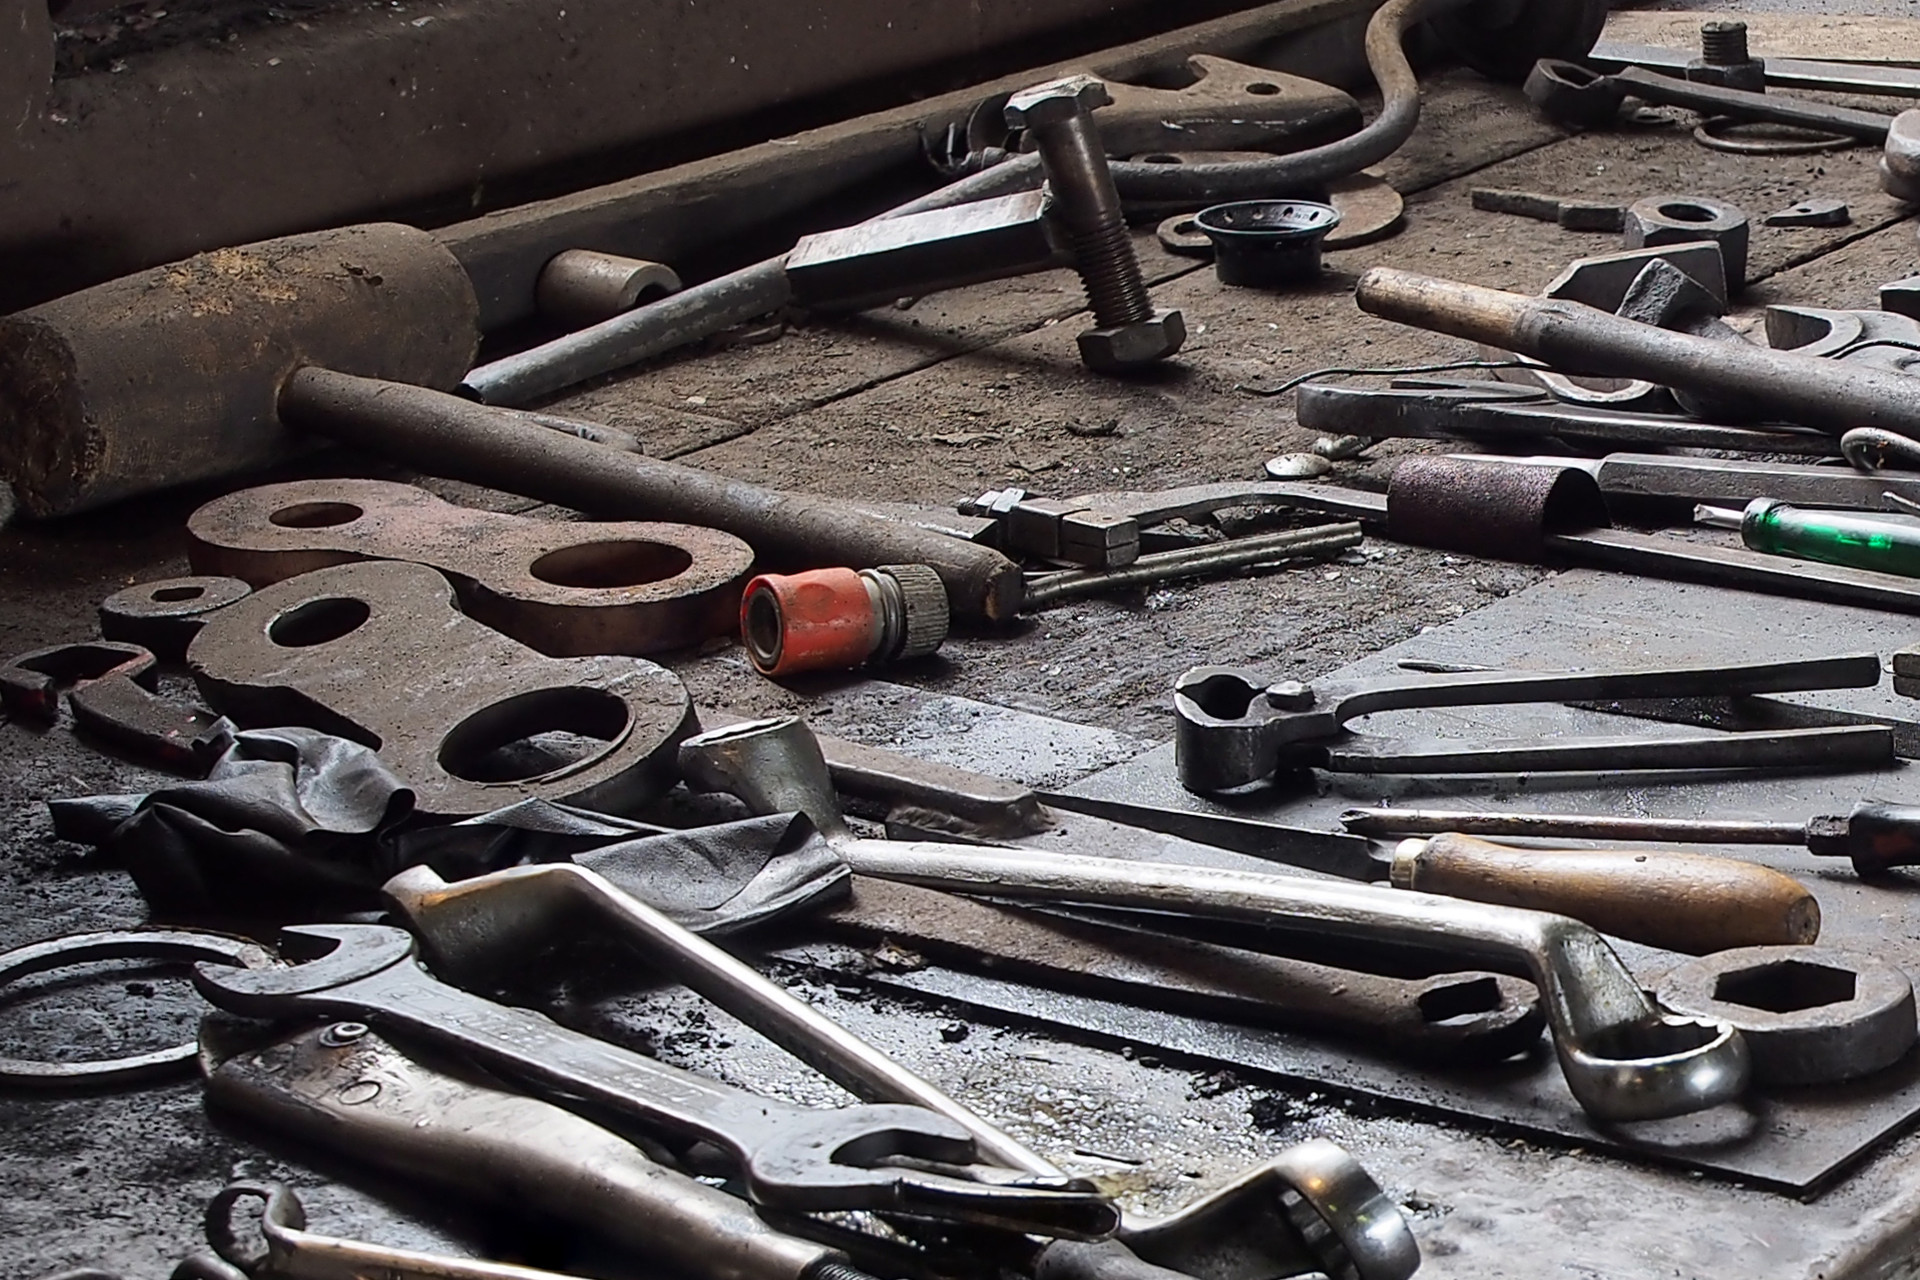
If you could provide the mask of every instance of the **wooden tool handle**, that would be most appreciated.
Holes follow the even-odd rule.
[[[1818,937],[1821,911],[1811,893],[1795,879],[1757,864],[1721,857],[1653,851],[1518,848],[1452,833],[1402,843],[1393,860],[1392,883],[1397,887],[1567,915],[1606,933],[1669,950],[1699,955],[1742,946],[1810,943]]]

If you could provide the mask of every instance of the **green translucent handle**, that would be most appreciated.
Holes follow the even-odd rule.
[[[1745,546],[1758,551],[1838,565],[1920,578],[1920,527],[1846,512],[1803,510],[1769,498],[1751,501],[1743,513],[1741,532]]]

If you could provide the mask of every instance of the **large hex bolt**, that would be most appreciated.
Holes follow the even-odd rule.
[[[1623,230],[1623,247],[1633,249],[1702,241],[1715,242],[1721,250],[1727,292],[1736,294],[1745,284],[1751,222],[1742,210],[1722,202],[1701,197],[1674,194],[1657,196],[1638,201],[1628,207]]]
[[[1166,358],[1180,349],[1185,337],[1184,317],[1177,311],[1155,312],[1139,267],[1116,188],[1091,112],[1112,101],[1103,83],[1090,76],[1076,75],[1021,91],[1009,100],[1004,115],[1010,128],[1024,129],[1033,139],[1047,177],[1055,217],[1067,236],[1097,326],[1077,337],[1083,364],[1099,373],[1122,372]]]
[[[1764,61],[1751,57],[1748,47],[1748,29],[1743,21],[1716,20],[1703,23],[1701,29],[1702,56],[1689,62],[1685,71],[1687,80],[1753,92],[1764,92],[1766,87]]]

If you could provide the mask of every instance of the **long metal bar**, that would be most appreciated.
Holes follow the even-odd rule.
[[[1920,70],[1901,66],[1837,62],[1766,56],[1762,58],[1767,85],[1883,96],[1920,97]],[[1602,40],[1581,61],[1610,72],[1635,65],[1670,76],[1683,77],[1689,63],[1699,57],[1698,51]]]
[[[1091,595],[1129,585],[1173,580],[1289,559],[1330,554],[1356,546],[1364,539],[1358,523],[1341,524],[1233,539],[1224,542],[1141,556],[1133,564],[1117,569],[1066,571],[1039,577],[1026,583],[1023,612],[1033,612],[1070,599]]]
[[[1782,821],[1744,821],[1531,813],[1469,812],[1415,809],[1359,808],[1344,811],[1340,822],[1352,834],[1374,837],[1449,833],[1526,838],[1800,845],[1806,842],[1805,824]]]
[[[1378,266],[1364,273],[1355,290],[1362,311],[1398,322],[1532,356],[1565,373],[1642,379],[1681,390],[1753,404],[1767,415],[1839,432],[1863,425],[1920,437],[1920,399],[1912,376],[1747,344],[1724,343],[1643,324],[1574,302],[1530,296]]]
[[[645,457],[526,421],[516,410],[485,406],[438,392],[307,367],[287,379],[278,403],[284,423],[403,461],[429,474],[460,479],[610,517],[678,521],[721,529],[747,540],[768,567],[924,563],[939,573],[955,615],[975,620],[1009,620],[1018,610],[1022,586],[1018,566],[993,549],[862,512],[836,500],[773,490],[674,463]]]
[[[1869,475],[1848,468],[1681,456],[1620,453],[1601,458],[1594,475],[1604,494],[1696,501],[1726,501],[1744,503],[1754,498],[1769,497],[1799,505],[1886,510],[1883,494],[1892,493],[1920,502],[1920,474],[1888,470]]]

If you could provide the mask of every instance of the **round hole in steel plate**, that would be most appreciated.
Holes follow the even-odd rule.
[[[1281,90],[1279,85],[1269,82],[1260,81],[1247,84],[1243,87],[1247,93],[1258,96],[1271,96],[1279,94]]]
[[[325,597],[304,602],[275,616],[267,625],[267,636],[273,644],[286,648],[304,648],[327,644],[345,637],[363,626],[371,616],[371,608],[366,601],[350,597]]]
[[[328,528],[347,524],[359,519],[365,514],[363,509],[350,503],[332,502],[309,502],[295,504],[275,510],[267,516],[270,523],[280,527],[293,528]]]
[[[563,587],[598,589],[638,586],[668,580],[686,571],[693,565],[693,557],[681,547],[648,541],[624,540],[586,543],[554,550],[538,558],[528,569],[532,576],[540,581]]]
[[[537,690],[514,695],[472,714],[445,735],[438,752],[438,763],[450,774],[467,782],[494,783],[525,781],[581,765],[601,756],[626,730],[630,721],[629,709],[619,697],[603,690],[578,685]]]
[[[1179,165],[1184,163],[1179,155],[1165,153],[1154,153],[1138,156],[1137,160],[1141,163],[1160,165]]]

